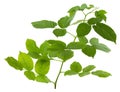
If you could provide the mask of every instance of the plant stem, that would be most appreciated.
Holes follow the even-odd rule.
[[[59,71],[56,79],[54,83],[54,88],[56,89],[58,79],[60,75],[63,65],[64,62],[63,61],[60,67],[60,70]]]
[[[73,34],[69,32],[66,32],[75,38],[76,36]]]

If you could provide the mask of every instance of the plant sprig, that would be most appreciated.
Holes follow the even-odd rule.
[[[9,65],[18,70],[24,71],[24,75],[30,80],[35,80],[38,82],[48,83],[52,83],[54,84],[54,88],[56,89],[58,80],[61,73],[64,73],[65,76],[70,75],[79,75],[81,78],[90,74],[105,78],[111,75],[111,74],[105,71],[101,70],[93,70],[97,67],[94,65],[89,65],[85,67],[82,66],[79,61],[75,61],[70,65],[70,69],[63,72],[62,69],[63,66],[66,61],[71,59],[74,55],[74,50],[81,50],[83,54],[87,55],[86,56],[94,58],[98,49],[99,50],[106,52],[110,52],[110,48],[104,44],[100,42],[98,38],[97,37],[93,37],[89,39],[88,40],[87,35],[91,35],[90,32],[93,31],[106,40],[116,43],[116,34],[112,28],[106,24],[105,25],[106,19],[106,11],[104,10],[100,10],[92,5],[89,5],[83,4],[80,6],[75,6],[68,10],[68,15],[61,18],[56,22],[49,20],[44,20],[32,22],[32,26],[35,28],[39,29],[52,28],[53,30],[53,34],[57,37],[62,37],[68,34],[72,37],[73,37],[73,41],[67,44],[64,41],[53,39],[46,40],[38,47],[36,43],[33,39],[27,39],[26,42],[26,48],[28,51],[27,53],[23,52],[19,52],[18,59],[14,59],[16,58],[10,56],[5,59],[8,63]],[[61,62],[61,65],[58,73],[54,82],[47,77],[48,71],[49,73],[50,65],[51,61],[56,61]],[[83,19],[80,19],[73,23],[72,22],[76,14],[76,12],[79,12],[83,13],[84,17]],[[76,32],[77,35],[72,34],[67,28],[72,25],[77,25]],[[91,14],[95,14],[91,18],[87,19],[87,17]],[[33,59],[36,59],[36,62],[33,62]],[[90,12],[85,13],[86,10]],[[55,27],[58,26],[57,28]]]

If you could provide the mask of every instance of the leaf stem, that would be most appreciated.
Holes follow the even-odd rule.
[[[56,89],[58,79],[60,75],[63,65],[64,62],[63,61],[60,67],[60,70],[59,71],[56,79],[54,83],[54,88]]]
[[[74,37],[74,38],[77,37],[73,34],[67,31],[67,33]]]

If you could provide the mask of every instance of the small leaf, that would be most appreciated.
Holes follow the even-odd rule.
[[[82,4],[80,8],[81,11],[82,9],[82,11],[87,8],[87,5],[86,4]]]
[[[105,45],[101,43],[100,44],[97,38],[93,38],[89,40],[91,41],[90,42],[96,49],[101,50],[105,52],[110,52],[110,49]]]
[[[63,42],[59,40],[49,40],[47,41],[51,46],[50,45],[49,50],[50,48],[54,50],[64,50],[66,48],[66,44]]]
[[[58,24],[56,22],[47,20],[42,20],[40,21],[32,22],[32,26],[36,28],[53,28]]]
[[[66,29],[54,29],[53,32],[56,37],[63,36],[66,34]]]
[[[35,80],[35,76],[34,72],[30,71],[25,71],[24,74],[29,80]]]
[[[94,5],[90,5],[86,8],[89,9],[94,8]]]
[[[88,39],[84,36],[80,37],[78,37],[80,43],[83,44],[87,44],[88,43]]]
[[[80,75],[78,76],[83,77],[90,74],[90,72],[83,72],[78,74]]]
[[[96,17],[101,19],[105,21],[106,21],[106,17],[105,14],[108,13],[104,10],[98,10],[100,11],[95,11],[95,15]]]
[[[82,49],[82,52],[88,56],[90,57],[94,57],[96,53],[96,50],[94,46],[86,45],[86,47]]]
[[[10,66],[18,70],[22,70],[23,69],[22,65],[14,58],[12,57],[8,57],[5,59]]]
[[[91,26],[86,23],[80,23],[78,26],[76,32],[77,30],[77,36],[79,37],[84,36],[88,34],[89,34],[89,33],[91,30]]]
[[[71,13],[75,12],[79,10],[80,10],[80,6],[75,6],[71,8],[71,10],[70,8],[68,12]]]
[[[97,75],[96,76],[105,78],[111,76],[111,74],[105,71],[101,70],[99,70],[92,72],[93,75]]]
[[[24,68],[27,70],[32,70],[33,68],[33,61],[31,57],[25,53],[21,52],[20,52],[18,56],[18,61],[23,67]]]
[[[38,58],[42,56],[35,52],[28,52],[28,55],[35,59],[39,59]]]
[[[90,65],[86,66],[84,69],[83,67],[83,72],[89,72],[94,69],[97,68],[93,65]]]
[[[91,24],[96,24],[101,22],[101,19],[99,18],[91,18],[88,20],[88,24],[93,25]]]
[[[61,20],[58,20],[58,25],[62,28],[67,28],[69,26],[72,19],[72,17],[66,16],[59,19]]]
[[[40,52],[40,51],[38,47],[37,46],[35,41],[31,39],[27,39],[26,42],[26,47],[29,52],[41,53]]]
[[[96,37],[90,39],[90,41],[91,45],[95,45],[100,43],[99,42],[98,38],[94,38]]]
[[[79,72],[82,70],[82,67],[80,63],[78,62],[74,62],[70,65],[70,69],[73,71],[78,73]]]
[[[40,53],[45,56],[48,54],[48,49],[50,46],[50,44],[46,41],[44,41],[40,46]]]
[[[65,50],[61,51],[58,55],[58,57],[64,61],[64,62],[69,59],[73,57],[73,51],[69,50]]]
[[[71,42],[67,45],[67,49],[81,49],[86,46],[80,42]]]
[[[76,75],[78,73],[71,70],[67,70],[64,74],[65,76],[68,75]]]
[[[111,41],[115,42],[116,44],[116,34],[112,28],[105,24],[101,23],[97,23],[96,26],[93,26],[94,29],[96,33],[97,33],[105,39]]]
[[[44,75],[48,73],[50,66],[50,59],[49,61],[48,57],[43,56],[41,57],[37,60],[37,61],[35,65],[35,69],[36,73]]]
[[[36,77],[36,81],[39,82],[47,83],[51,82],[49,78],[47,76],[43,75],[39,75]]]

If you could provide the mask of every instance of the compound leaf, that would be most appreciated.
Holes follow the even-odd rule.
[[[94,75],[96,75],[96,76],[105,78],[111,76],[111,74],[105,71],[101,70],[97,70],[91,73]]]
[[[30,71],[25,71],[24,74],[29,80],[35,80],[35,76],[34,72]]]
[[[8,57],[5,59],[10,66],[18,70],[22,70],[23,69],[22,65],[14,58],[12,57]]]
[[[23,67],[24,68],[27,70],[32,70],[33,68],[33,61],[31,57],[27,54],[23,52],[20,52],[18,56],[18,61]]]
[[[42,20],[40,21],[32,22],[32,26],[36,28],[53,28],[58,25],[57,24],[57,23],[53,21],[46,20]]]
[[[36,73],[43,75],[47,74],[49,70],[50,66],[50,61],[48,57],[47,56],[43,56],[41,57],[37,60],[37,61],[35,65],[35,69]]]

